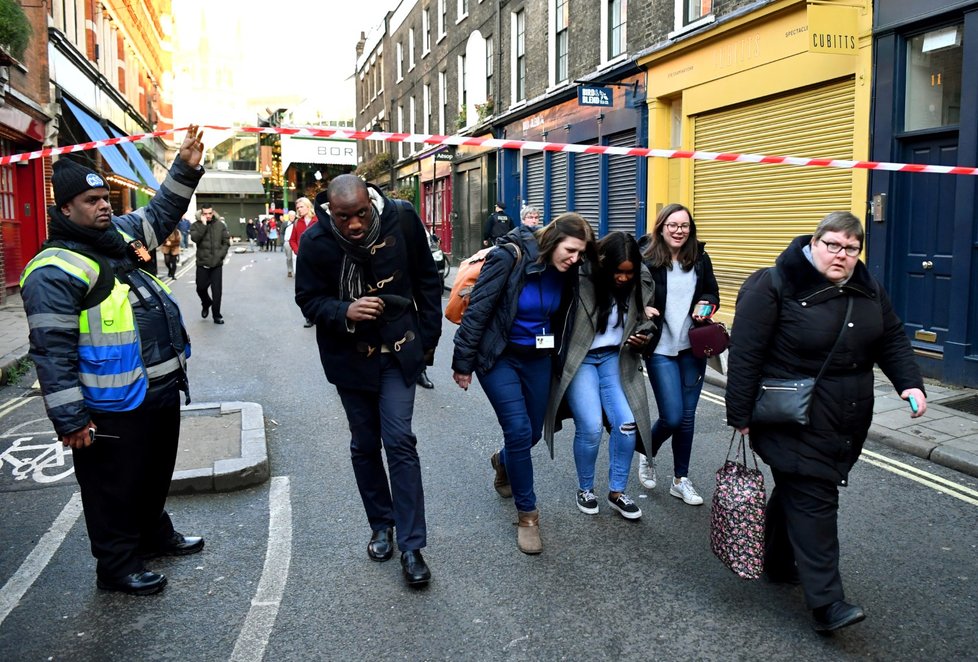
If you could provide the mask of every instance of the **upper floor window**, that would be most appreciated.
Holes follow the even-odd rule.
[[[461,21],[468,15],[469,11],[469,4],[468,0],[457,0],[457,22]]]
[[[608,61],[626,52],[627,0],[606,0],[607,12],[606,27],[607,25],[607,48],[606,52]]]
[[[440,71],[438,80],[439,106],[439,130],[444,134],[446,131],[446,120],[448,104],[447,93],[447,71]]]
[[[422,109],[422,130],[424,134],[431,134],[431,115],[432,111],[431,88],[430,84],[426,83],[423,86]]]
[[[438,0],[438,36],[439,40],[446,35],[447,13],[446,0]]]
[[[569,32],[568,28],[569,20],[569,0],[555,0],[554,26],[555,32],[555,50],[554,54],[555,70],[555,82],[559,83],[568,79]]]
[[[431,35],[430,12],[430,8],[425,7],[422,12],[422,51],[424,55],[431,51]]]
[[[415,68],[415,34],[413,26],[409,31],[408,36],[408,67],[409,71]]]
[[[526,77],[525,23],[525,10],[520,10],[514,14],[513,44],[514,80],[514,100],[519,101],[526,99],[525,81]]]
[[[403,79],[403,49],[402,44],[398,42],[395,49],[396,55],[396,68],[397,80],[399,81]]]
[[[489,99],[493,97],[493,79],[494,67],[493,63],[494,45],[493,36],[490,35],[486,40],[486,98]]]
[[[713,0],[678,0],[683,6],[682,26],[684,26],[710,15],[712,11]]]
[[[959,124],[961,120],[962,72],[963,49],[962,42],[964,25],[959,24],[938,29],[907,39],[906,84],[904,107],[904,130],[909,131],[934,128]]]

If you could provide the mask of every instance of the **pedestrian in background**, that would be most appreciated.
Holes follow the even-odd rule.
[[[250,248],[253,248],[257,242],[257,231],[256,220],[252,218],[247,220],[246,229],[246,236],[248,240]]]
[[[490,246],[495,244],[496,240],[506,234],[513,229],[514,225],[512,221],[506,213],[503,202],[497,201],[494,208],[494,212],[488,216],[484,225],[483,238],[483,246]]]
[[[221,307],[222,297],[223,264],[230,246],[230,233],[223,219],[215,214],[212,206],[203,206],[197,215],[197,219],[191,228],[191,236],[197,247],[196,254],[196,291],[201,303],[201,317],[206,319],[212,310],[213,320],[215,324],[224,324]]]
[[[812,235],[796,237],[777,259],[775,268],[758,270],[745,281],[738,296],[728,367],[726,395],[727,423],[750,437],[751,446],[771,468],[775,483],[766,510],[764,571],[771,582],[801,584],[817,631],[832,631],[864,620],[863,608],[846,602],[840,575],[838,525],[839,485],[847,486],[850,470],[859,457],[872,420],[875,399],[873,366],[878,364],[903,399],[916,401],[909,417],[921,417],[927,409],[923,381],[905,330],[882,286],[859,259],[865,236],[861,221],[849,212],[833,212],[824,217]],[[752,423],[753,408],[763,378],[788,379],[817,377],[811,402],[808,425]]]
[[[543,548],[539,530],[540,517],[534,490],[531,451],[542,435],[556,350],[561,344],[566,320],[576,298],[579,262],[585,253],[594,256],[593,231],[585,219],[575,213],[566,213],[535,233],[521,226],[501,238],[497,248],[488,254],[454,339],[453,378],[466,391],[475,372],[503,430],[503,448],[491,456],[495,489],[503,498],[513,496],[518,515],[517,546],[525,554],[539,554]]]
[[[595,467],[606,419],[610,430],[609,447],[608,505],[626,519],[639,519],[643,513],[634,500],[625,493],[638,434],[646,437],[651,426],[645,380],[641,370],[641,352],[648,342],[647,330],[650,326],[645,307],[652,297],[652,279],[643,266],[639,246],[633,237],[623,232],[611,232],[597,243],[598,262],[585,264],[581,267],[577,302],[570,334],[564,341],[564,361],[550,394],[544,436],[552,452],[554,433],[565,405],[573,416],[575,428],[573,451],[578,476],[577,507],[585,514],[598,514],[600,505],[594,491]]]
[[[313,211],[313,206],[309,199],[305,197],[300,197],[296,202],[296,206],[297,218],[294,224],[289,239],[290,246],[292,251],[296,256],[296,267],[298,264],[298,258],[301,236],[318,221],[317,216]],[[304,323],[305,328],[309,328],[313,326],[313,322],[307,317]]]
[[[189,247],[189,241],[191,222],[186,217],[182,217],[178,223],[177,227],[181,234],[181,248],[185,249]]]
[[[268,222],[268,240],[269,250],[273,252],[277,251],[279,234],[277,217],[272,217]]]
[[[428,248],[427,235],[420,218],[408,202],[385,198],[380,190],[351,174],[334,177],[326,191],[317,196],[315,209],[320,222],[304,233],[297,259],[295,299],[305,316],[315,322],[321,360],[328,381],[335,385],[350,425],[353,469],[372,533],[366,549],[370,560],[385,561],[392,557],[394,529],[405,579],[409,587],[424,587],[432,575],[420,551],[428,544],[421,470],[412,423],[417,376],[433,359],[441,330],[441,281]],[[390,471],[385,471],[382,448]]]
[[[123,216],[113,216],[106,181],[95,172],[63,156],[53,165],[52,186],[56,205],[49,208],[49,236],[40,253],[28,263],[19,282],[30,331],[30,355],[35,364],[46,411],[61,442],[71,450],[93,556],[97,559],[97,588],[144,596],[164,589],[168,578],[145,568],[144,559],[156,556],[195,554],[204,547],[204,539],[176,532],[165,506],[177,454],[180,429],[180,390],[189,395],[186,364],[190,349],[176,299],[164,283],[141,268],[150,262],[149,252],[175,230],[203,173],[201,131],[191,124],[166,179],[147,206]]]
[[[258,244],[260,252],[265,252],[268,247],[268,223],[267,218],[260,218],[257,224],[256,231],[256,240]]]
[[[282,232],[282,244],[286,259],[287,273],[287,278],[292,278],[294,269],[294,253],[291,246],[291,235],[294,225],[296,215],[294,210],[290,210],[286,216]]]
[[[164,241],[161,246],[161,251],[164,256],[164,262],[167,268],[168,276],[172,279],[176,280],[176,273],[181,247],[181,234],[179,229],[175,229]]]
[[[541,226],[541,213],[536,207],[530,206],[525,206],[521,211],[521,221],[522,225],[533,230]]]
[[[714,311],[719,305],[719,289],[705,245],[697,240],[695,222],[688,208],[678,204],[669,204],[658,213],[653,231],[644,237],[644,261],[655,283],[653,311],[659,322],[647,349],[650,355],[645,363],[660,416],[652,428],[650,438],[639,460],[639,478],[644,487],[652,490],[656,485],[656,456],[663,443],[671,438],[674,469],[669,493],[690,505],[700,505],[704,502],[688,477],[695,423],[695,416],[706,367],[706,359],[693,356],[688,335],[692,324],[706,319],[700,313],[699,306],[708,305]]]

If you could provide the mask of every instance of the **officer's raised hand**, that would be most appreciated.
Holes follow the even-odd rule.
[[[202,141],[202,130],[198,125],[192,124],[188,126],[185,138],[179,149],[179,157],[186,163],[193,168],[197,168],[202,160],[204,149]]]

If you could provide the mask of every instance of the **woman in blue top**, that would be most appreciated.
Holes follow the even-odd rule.
[[[470,302],[455,336],[453,363],[454,379],[462,389],[467,389],[475,372],[495,412],[504,435],[504,448],[490,457],[495,474],[494,487],[504,497],[513,496],[518,513],[518,548],[529,555],[542,552],[530,450],[541,438],[555,356],[559,349],[578,281],[577,267],[583,253],[594,254],[592,228],[576,213],[564,213],[549,225],[534,232],[520,226],[497,240],[497,248],[490,252],[470,296]]]
[[[690,505],[699,505],[704,503],[688,476],[696,412],[707,361],[692,354],[688,333],[693,323],[705,319],[699,314],[701,306],[708,305],[713,312],[719,306],[719,293],[711,262],[703,243],[697,241],[695,223],[689,209],[679,204],[669,204],[659,212],[653,231],[643,238],[645,263],[655,283],[653,310],[658,317],[658,329],[653,335],[647,351],[651,353],[646,365],[660,417],[652,427],[649,443],[645,444],[646,455],[640,456],[639,477],[644,488],[653,489],[656,485],[655,456],[664,442],[672,438],[674,471],[669,493]]]

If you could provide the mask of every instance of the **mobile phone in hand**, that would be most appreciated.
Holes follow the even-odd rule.
[[[914,396],[910,395],[908,398],[909,405],[911,409],[912,413],[916,414],[919,410],[919,406]]]
[[[694,315],[702,317],[707,318],[711,317],[715,310],[715,306],[712,304],[698,304],[695,310]]]

